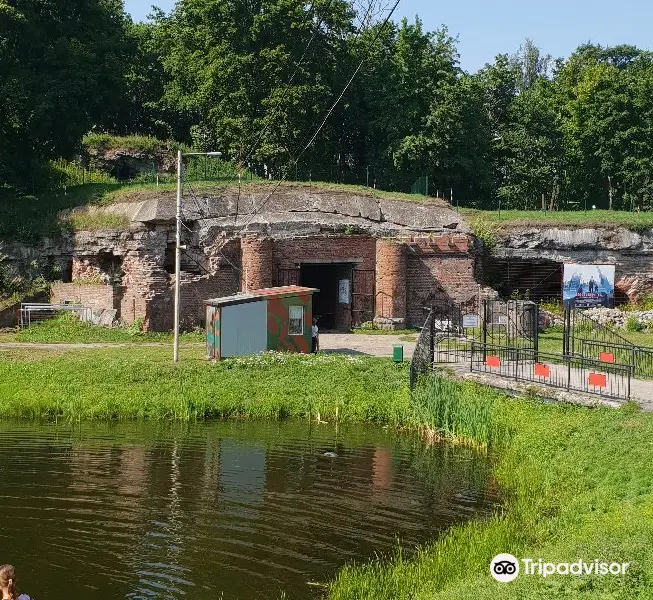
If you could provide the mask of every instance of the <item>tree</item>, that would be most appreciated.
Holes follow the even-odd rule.
[[[123,88],[124,15],[121,0],[79,0],[73,3],[62,0],[0,0],[0,97],[3,108],[0,118],[0,153],[3,157],[0,174],[4,181],[18,185],[33,181],[34,171],[43,159],[56,156],[68,156],[78,148],[81,137],[93,123],[107,127],[114,123]]]
[[[511,62],[517,75],[517,85],[520,90],[526,90],[531,88],[539,78],[548,77],[552,63],[552,57],[549,55],[542,55],[540,49],[535,45],[531,39],[527,38],[516,53],[511,58]]]
[[[348,3],[343,0],[316,0],[310,6],[290,0],[256,0],[246,3],[229,0],[180,0],[170,17],[161,21],[157,30],[164,58],[163,63],[167,78],[161,105],[179,115],[172,132],[180,139],[189,139],[191,126],[198,126],[210,140],[211,145],[239,161],[246,159],[251,144],[253,159],[264,165],[269,173],[280,174],[280,169],[296,152],[320,120],[339,81],[337,74],[348,62],[346,38],[352,29],[352,14]],[[333,132],[328,126],[322,141],[330,137]]]
[[[499,190],[506,207],[528,209],[545,208],[540,202],[544,200],[549,209],[553,210],[559,197],[564,173],[564,140],[553,98],[553,85],[549,82],[541,78],[530,88],[521,92],[509,108],[509,123],[503,129],[499,144],[506,157],[504,180]]]

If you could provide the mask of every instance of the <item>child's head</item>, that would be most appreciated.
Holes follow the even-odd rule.
[[[317,318],[313,317],[312,321],[313,325],[317,325]]]
[[[16,582],[15,569],[12,565],[6,564],[1,566],[0,567],[0,590],[3,594],[5,596],[13,597]]]

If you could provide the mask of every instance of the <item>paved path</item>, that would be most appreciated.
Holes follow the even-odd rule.
[[[402,344],[404,347],[404,359],[407,360],[411,358],[415,348],[416,342],[412,341],[407,341],[400,339],[408,337],[415,340],[417,336],[377,335],[351,334],[331,333],[320,333],[320,351],[331,352],[369,355],[374,356],[387,357],[392,356],[393,348],[393,344]]]
[[[398,343],[404,345],[404,358],[407,360],[411,358],[416,344],[414,341],[406,341],[406,337],[416,340],[416,336],[344,334],[340,333],[320,333],[320,349],[324,352],[358,354],[385,357],[392,356],[393,344]],[[129,347],[171,347],[171,343],[122,342],[72,343],[41,343],[19,342],[0,342],[0,349],[25,349],[54,350],[74,350]],[[201,343],[194,343],[190,344],[181,344],[181,348],[199,348],[205,345]]]

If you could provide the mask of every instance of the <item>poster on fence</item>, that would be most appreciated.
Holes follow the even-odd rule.
[[[592,265],[564,264],[563,289],[563,301],[565,308],[575,308],[614,307],[615,265]]]

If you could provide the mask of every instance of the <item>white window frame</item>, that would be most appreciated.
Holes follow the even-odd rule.
[[[298,305],[288,306],[289,316],[289,320],[288,329],[289,335],[296,336],[304,336],[304,318],[305,313],[304,306]],[[301,311],[300,330],[299,332],[291,332],[291,323],[293,320],[297,321],[297,317],[293,317],[292,314],[293,309],[298,309]]]

